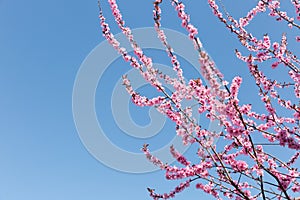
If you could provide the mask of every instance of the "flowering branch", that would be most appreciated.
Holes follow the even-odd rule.
[[[176,150],[174,146],[170,146],[170,154],[184,167],[180,168],[166,164],[151,154],[146,144],[142,149],[148,160],[166,172],[166,180],[184,179],[182,183],[169,193],[158,194],[152,189],[148,188],[150,195],[153,199],[167,199],[189,187],[192,182],[197,182],[196,187],[220,200],[222,196],[230,198],[251,200],[259,198],[266,199],[276,198],[292,200],[292,193],[300,192],[299,173],[295,165],[300,156],[300,136],[299,131],[300,109],[296,102],[300,95],[299,58],[288,49],[286,34],[282,34],[281,42],[271,42],[270,38],[266,33],[262,39],[258,39],[248,32],[245,28],[258,13],[264,13],[269,8],[271,17],[277,17],[277,21],[285,19],[289,27],[300,28],[292,17],[287,16],[286,12],[280,11],[280,2],[275,0],[259,0],[255,8],[250,10],[246,16],[237,20],[228,13],[224,5],[220,1],[224,14],[220,10],[215,0],[207,0],[214,14],[231,32],[235,34],[242,45],[250,52],[250,56],[244,56],[239,50],[235,50],[236,57],[245,63],[258,88],[258,96],[264,106],[264,113],[253,112],[251,104],[241,104],[238,97],[242,82],[242,77],[234,77],[231,84],[225,81],[224,77],[203,47],[198,35],[198,30],[190,21],[190,17],[185,10],[185,5],[177,0],[170,0],[183,26],[199,55],[199,65],[202,74],[209,85],[204,85],[201,79],[191,80],[186,80],[178,60],[161,27],[161,8],[162,0],[155,0],[153,12],[154,26],[159,39],[164,46],[177,76],[173,78],[161,72],[153,66],[152,59],[146,56],[135,40],[130,28],[126,26],[115,0],[108,0],[114,17],[117,24],[130,43],[134,51],[134,56],[130,55],[115,38],[106,22],[99,2],[100,13],[99,17],[103,35],[122,57],[127,62],[138,71],[145,80],[160,92],[161,96],[150,98],[141,95],[133,89],[127,76],[123,76],[123,82],[134,103],[139,106],[153,106],[160,112],[176,123],[176,131],[185,145],[197,145],[200,162],[193,164]],[[225,132],[211,132],[199,125],[192,115],[192,107],[183,107],[181,102],[192,100],[197,100],[199,114],[205,115],[209,120],[218,120]],[[282,65],[288,68],[288,82],[281,83],[268,77],[260,69],[260,65],[268,61],[272,61],[271,68],[276,68]],[[282,160],[262,147],[275,145],[295,152],[288,160]],[[291,0],[297,15],[296,19],[299,20],[300,7],[298,0]],[[288,91],[292,86],[294,90],[294,96],[291,98],[282,96],[283,91]],[[213,142],[221,139],[226,145],[219,151]],[[173,86],[173,90],[170,95],[164,88],[164,83]],[[262,135],[260,141],[256,142],[256,135]],[[283,112],[279,112],[280,108]]]

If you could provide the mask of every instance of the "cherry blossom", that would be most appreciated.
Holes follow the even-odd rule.
[[[255,22],[254,18],[259,15],[266,14],[278,23],[286,23],[287,27],[299,31],[300,9],[300,4],[298,0],[291,0],[290,4],[296,12],[292,16],[281,8],[281,2],[277,0],[259,0],[256,4],[245,16],[238,19],[231,15],[221,1],[207,0],[212,12],[237,40],[244,49],[237,49],[233,50],[237,58],[244,63],[245,70],[251,75],[257,94],[257,99],[261,104],[263,108],[255,111],[251,101],[247,103],[242,103],[239,98],[243,78],[239,76],[234,77],[231,81],[226,79],[204,48],[198,35],[201,35],[201,29],[196,28],[191,22],[193,18],[187,13],[188,8],[183,2],[176,0],[170,0],[182,26],[194,46],[195,50],[198,54],[199,65],[203,78],[187,80],[184,75],[181,65],[165,33],[161,28],[163,25],[161,20],[163,11],[161,7],[163,0],[155,0],[153,11],[154,26],[158,38],[164,46],[173,69],[176,73],[176,77],[171,77],[156,69],[151,58],[147,56],[135,40],[130,28],[126,26],[116,0],[108,0],[115,21],[122,32],[127,38],[134,50],[134,55],[130,55],[114,36],[103,14],[100,3],[100,23],[104,37],[131,66],[140,72],[141,76],[161,94],[151,98],[138,93],[131,85],[131,81],[124,74],[123,83],[133,102],[138,106],[152,106],[175,123],[176,133],[185,145],[194,145],[199,149],[196,153],[198,161],[194,163],[176,150],[175,146],[170,146],[170,153],[176,160],[176,165],[166,164],[150,152],[148,143],[144,145],[142,150],[148,160],[165,172],[165,178],[169,180],[178,180],[182,181],[175,189],[167,193],[156,193],[155,189],[148,188],[150,196],[155,200],[172,198],[193,184],[195,188],[211,195],[217,199],[228,198],[253,200],[258,199],[295,199],[300,190],[299,175],[298,167],[300,154],[300,135],[299,131],[300,111],[299,103],[300,93],[300,75],[299,66],[300,62],[295,53],[288,49],[289,36],[283,32],[280,41],[273,40],[268,33],[257,37],[248,30],[249,25]],[[192,114],[193,109],[210,120],[217,120],[223,130],[219,132],[213,132],[199,124]],[[274,70],[281,69],[286,72],[286,79],[283,83],[264,71],[268,67]],[[269,146],[285,151],[292,152],[283,159],[269,151]],[[183,106],[183,101],[197,101],[197,107]],[[173,90],[169,94],[165,89],[165,85],[171,85]],[[215,140],[222,141],[221,145],[216,145]],[[296,36],[296,41],[300,41],[299,36]]]

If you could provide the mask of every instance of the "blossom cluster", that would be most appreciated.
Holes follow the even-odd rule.
[[[300,191],[299,172],[296,166],[300,156],[300,135],[299,131],[300,107],[297,103],[300,97],[300,74],[299,67],[300,61],[294,53],[288,49],[288,37],[284,32],[280,41],[272,41],[268,34],[263,35],[260,40],[248,31],[247,27],[257,15],[262,14],[269,11],[268,15],[278,21],[285,21],[289,28],[300,29],[297,23],[300,19],[300,4],[298,0],[291,0],[291,4],[295,9],[296,17],[291,17],[285,12],[280,10],[280,0],[259,0],[254,8],[249,11],[245,17],[236,19],[227,12],[220,0],[218,5],[215,0],[207,0],[213,13],[250,53],[250,56],[235,48],[235,53],[238,59],[244,62],[257,88],[258,97],[265,109],[254,111],[250,103],[246,104],[241,103],[239,99],[239,92],[242,86],[242,77],[238,76],[234,77],[230,84],[216,67],[215,63],[204,49],[198,36],[200,32],[191,22],[191,17],[186,11],[186,6],[179,0],[169,0],[181,23],[199,56],[199,67],[207,85],[200,79],[186,80],[181,65],[168,41],[165,33],[161,28],[162,24],[161,17],[163,0],[155,0],[153,11],[154,26],[158,38],[164,46],[173,68],[176,73],[176,77],[171,77],[155,68],[151,58],[145,55],[142,49],[135,40],[130,28],[126,26],[119,9],[116,0],[108,0],[113,15],[117,24],[132,46],[134,55],[130,55],[124,47],[115,39],[103,14],[100,3],[100,23],[103,35],[122,57],[127,62],[138,71],[144,79],[161,93],[159,96],[149,98],[138,93],[131,85],[130,81],[126,75],[122,76],[124,86],[132,98],[132,102],[139,106],[152,106],[172,120],[176,126],[176,134],[182,137],[184,145],[197,145],[199,162],[193,163],[171,146],[170,153],[183,167],[174,166],[166,164],[150,152],[147,145],[143,146],[142,150],[149,161],[158,166],[161,170],[165,170],[165,177],[169,180],[182,180],[182,183],[169,193],[159,194],[153,189],[148,188],[150,195],[153,199],[169,199],[190,186],[192,182],[196,182],[195,187],[219,199],[223,197],[248,200],[277,198],[292,200],[296,193]],[[224,129],[219,132],[212,132],[200,125],[192,114],[193,108],[188,106],[184,107],[182,101],[196,100],[198,115],[203,115],[210,120],[217,120]],[[288,82],[282,83],[271,77],[267,76],[261,68],[263,63],[269,63],[271,69],[284,68],[289,79]],[[266,146],[275,146],[293,152],[289,158],[284,160],[266,150]],[[172,85],[173,91],[169,94],[165,88],[165,84]],[[225,145],[221,147],[215,145],[215,140],[222,141]],[[283,94],[289,91],[290,95]]]

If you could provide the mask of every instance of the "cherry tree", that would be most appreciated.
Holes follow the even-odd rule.
[[[165,171],[165,179],[183,181],[171,192],[159,194],[153,188],[147,188],[152,199],[170,199],[194,183],[195,187],[211,195],[217,199],[227,198],[240,199],[295,199],[300,196],[300,173],[296,165],[299,164],[300,151],[300,109],[299,105],[300,91],[300,80],[299,65],[300,61],[295,53],[288,48],[288,35],[283,33],[280,41],[273,41],[268,34],[256,36],[248,31],[247,27],[258,14],[266,14],[280,23],[284,23],[291,29],[298,32],[300,28],[300,1],[294,0],[289,2],[294,9],[294,13],[292,17],[281,9],[281,2],[277,0],[259,0],[254,8],[249,11],[245,17],[237,19],[231,15],[221,1],[207,0],[212,12],[229,32],[234,35],[244,48],[243,50],[235,49],[236,57],[244,63],[244,67],[251,75],[257,87],[257,96],[252,98],[259,98],[265,109],[254,111],[251,104],[244,104],[239,101],[239,92],[243,79],[238,75],[228,82],[203,47],[198,35],[198,29],[192,24],[183,2],[176,0],[169,1],[177,14],[182,26],[186,31],[199,56],[199,67],[206,84],[201,78],[188,80],[184,76],[180,63],[161,26],[162,0],[154,0],[153,5],[153,22],[158,38],[164,46],[173,68],[176,73],[176,77],[172,77],[162,72],[153,65],[152,59],[145,54],[143,50],[135,40],[130,28],[126,26],[115,0],[108,0],[112,13],[119,28],[126,37],[134,50],[134,55],[130,54],[114,37],[106,20],[99,1],[100,13],[99,17],[103,35],[106,39],[126,61],[134,68],[139,71],[141,76],[161,94],[151,99],[138,93],[131,85],[131,81],[125,74],[122,78],[126,89],[135,105],[154,107],[161,113],[169,118],[175,123],[177,135],[182,136],[182,142],[186,145],[196,145],[198,149],[197,154],[199,162],[193,163],[187,158],[176,150],[174,146],[170,146],[170,153],[177,161],[178,166],[168,164],[151,154],[148,143],[144,145],[142,150],[148,160]],[[219,132],[213,132],[201,126],[193,116],[192,111],[195,107],[183,106],[182,102],[192,100],[197,102],[197,110],[199,114],[205,116],[210,120],[217,120],[223,130]],[[283,68],[288,78],[284,83],[264,73],[265,67],[272,68]],[[282,151],[287,151],[289,156],[282,159],[271,151],[266,150],[268,145],[275,146]],[[295,36],[290,41],[299,44],[300,36]],[[166,90],[166,85],[172,86],[173,91]],[[215,140],[222,141],[222,145],[215,145]]]

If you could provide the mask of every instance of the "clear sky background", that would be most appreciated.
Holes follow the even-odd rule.
[[[0,200],[69,200],[129,199],[133,200],[150,199],[146,187],[156,188],[158,192],[166,192],[173,188],[174,184],[164,180],[163,173],[159,171],[145,174],[133,174],[120,172],[104,165],[93,157],[86,149],[79,138],[73,118],[72,109],[72,92],[77,73],[86,56],[99,44],[104,40],[99,26],[97,1],[79,1],[63,0],[41,1],[36,0],[16,1],[0,0],[0,151]],[[226,79],[230,81],[235,75],[242,75],[245,79],[243,87],[244,91],[240,93],[242,100],[249,103],[256,102],[250,98],[250,93],[255,91],[249,75],[246,66],[235,58],[234,49],[241,48],[236,38],[226,30],[222,24],[214,17],[205,0],[187,3],[187,11],[191,16],[192,21],[198,28],[200,37],[205,47],[220,69],[224,72]],[[100,81],[96,93],[96,107],[98,119],[103,126],[106,136],[116,145],[126,150],[138,153],[143,143],[150,143],[152,151],[163,146],[175,135],[173,124],[168,122],[160,134],[148,140],[130,137],[122,132],[113,120],[109,100],[113,86],[123,73],[129,70],[129,66],[119,58],[112,65]],[[128,25],[134,28],[148,27],[152,25],[152,1],[136,1],[120,1],[120,8]],[[249,26],[259,38],[265,33],[272,33],[274,37],[278,39],[286,25],[281,22],[276,29],[272,28],[275,21],[262,17],[255,21],[255,26]],[[180,23],[168,1],[164,1],[162,26],[185,33],[178,23]],[[242,5],[238,0],[228,2],[224,0],[225,4],[235,17],[245,16],[248,10],[256,4],[254,0],[245,0]],[[137,124],[144,125],[150,123],[146,108],[140,109],[131,105],[132,118]],[[189,199],[203,199],[204,195],[192,187],[178,196],[178,200]],[[102,4],[109,23],[113,23],[109,8],[106,2]],[[167,58],[158,57],[153,61],[167,64]],[[120,33],[116,26],[112,24],[112,32]],[[275,76],[280,77],[280,70],[274,70]],[[163,52],[153,51],[149,54],[158,55]],[[291,41],[292,50],[299,50]],[[192,71],[186,75],[193,77]]]

